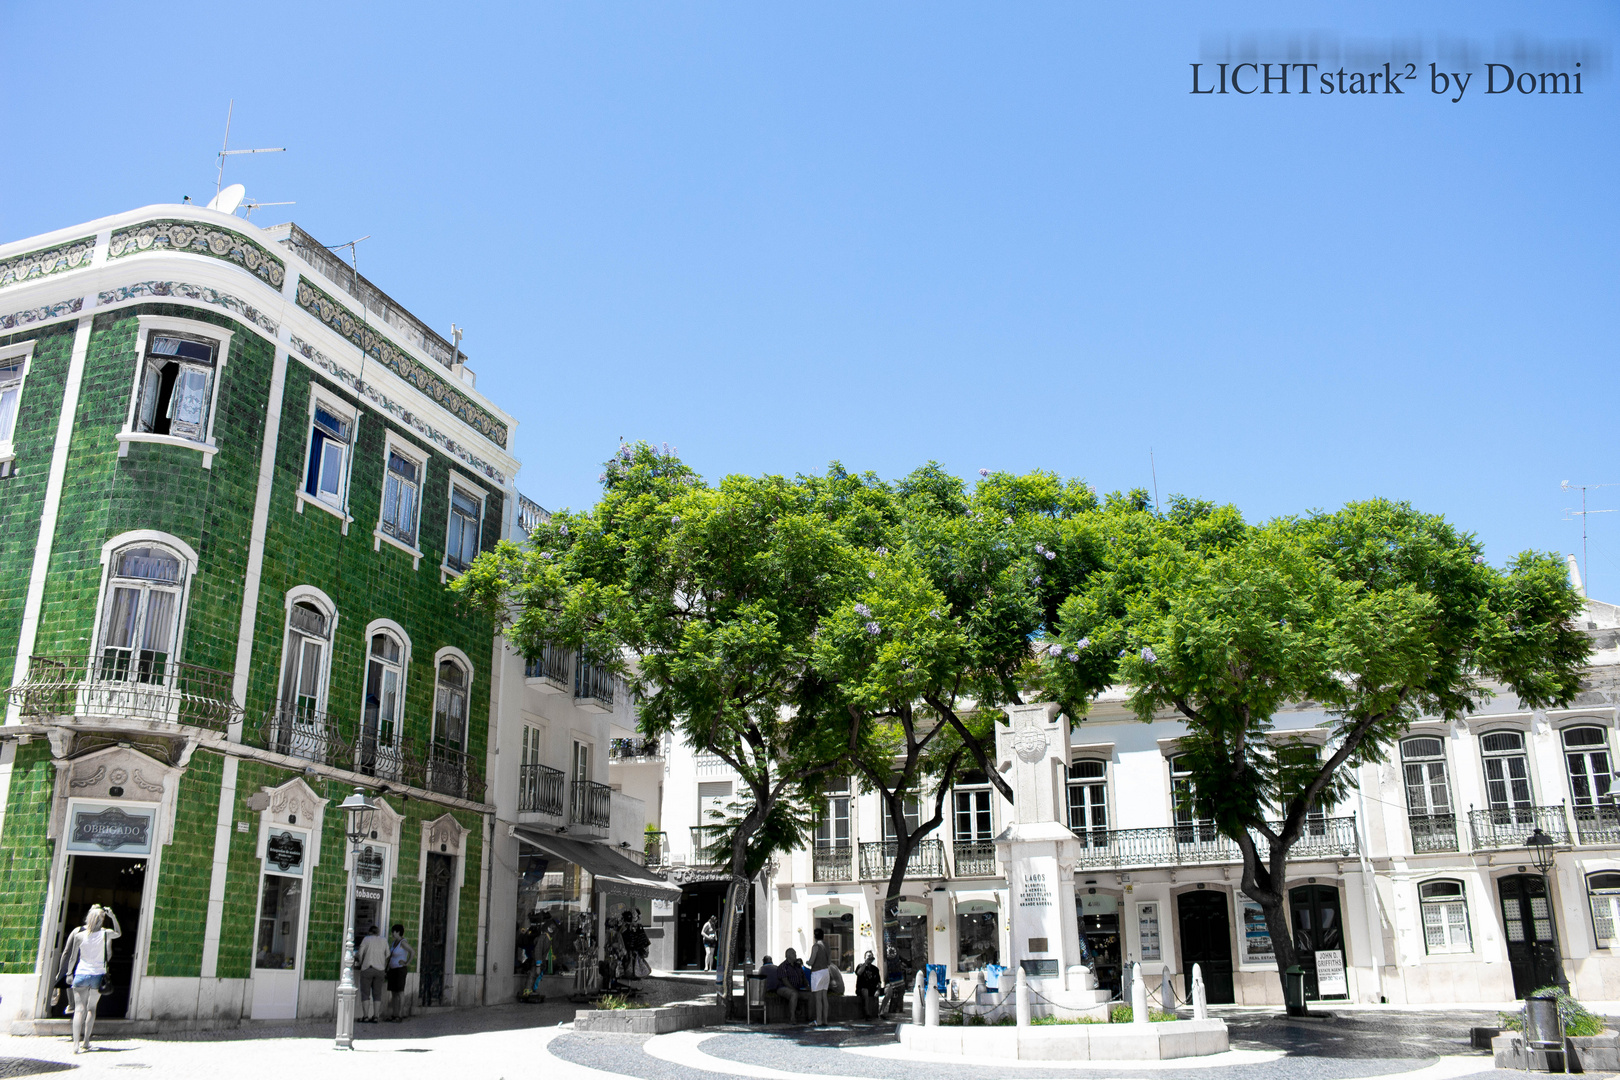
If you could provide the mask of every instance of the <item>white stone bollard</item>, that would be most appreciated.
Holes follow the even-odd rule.
[[[1133,1023],[1146,1025],[1149,1019],[1145,980],[1142,975],[1139,962],[1133,966],[1131,1001],[1133,1012]]]
[[[939,1025],[940,995],[935,987],[925,977],[924,988],[925,1012],[925,1024],[929,1027],[935,1027]]]
[[[1193,1019],[1198,1020],[1208,1019],[1207,996],[1200,965],[1195,963],[1193,967],[1193,984],[1192,988],[1193,1008]]]
[[[923,998],[925,991],[926,983],[925,972],[919,971],[916,975],[914,982],[914,991],[912,1007],[912,1024],[920,1026],[924,1024],[924,1003]]]
[[[1025,969],[1020,965],[1017,971],[1016,982],[1016,1000],[1015,1004],[1016,1014],[1016,1026],[1021,1029],[1029,1027],[1031,1016],[1031,994]]]
[[[1172,976],[1167,965],[1161,970],[1161,1007],[1167,1012],[1173,1011],[1175,1000]]]

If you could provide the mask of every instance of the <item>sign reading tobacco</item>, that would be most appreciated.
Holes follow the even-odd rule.
[[[108,852],[129,849],[147,851],[150,847],[150,833],[152,818],[150,814],[133,815],[114,807],[109,807],[98,812],[78,811],[74,815],[71,843],[76,846],[94,846]]]

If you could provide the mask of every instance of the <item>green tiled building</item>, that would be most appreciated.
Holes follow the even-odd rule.
[[[417,950],[408,996],[423,1005],[483,1002],[492,807],[485,794],[497,649],[489,621],[457,608],[444,583],[478,552],[513,530],[519,511],[509,417],[479,394],[460,352],[295,227],[260,229],[234,216],[192,206],[153,206],[0,248],[0,665],[9,686],[0,746],[0,1009],[13,1024],[61,1015],[50,986],[60,942],[93,902],[111,905],[122,926],[101,1016],[217,1023],[332,1014],[349,895],[360,927],[400,923]],[[350,843],[338,804],[358,786],[381,805],[358,845]]]

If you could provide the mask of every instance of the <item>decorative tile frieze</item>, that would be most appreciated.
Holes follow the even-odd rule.
[[[46,249],[20,255],[0,262],[0,288],[77,268],[88,264],[94,252],[96,238],[91,236]]]
[[[150,250],[166,250],[205,255],[234,263],[245,268],[278,290],[285,279],[285,266],[282,260],[254,241],[233,231],[197,222],[168,219],[148,222],[115,232],[111,236],[108,251],[109,260]]]
[[[377,360],[503,449],[507,448],[508,432],[505,425],[379,333],[369,324],[356,316],[344,305],[301,276],[297,288],[297,303],[370,356]]]
[[[14,330],[34,323],[48,320],[76,313],[82,309],[83,297],[76,297],[52,304],[24,310],[0,316],[0,331]]]
[[[475,454],[470,449],[436,428],[423,417],[389,397],[374,385],[368,383],[362,388],[356,375],[293,333],[289,339],[289,347],[355,393],[364,397],[383,411],[429,440],[470,468],[504,486],[507,479],[501,471]]]
[[[187,299],[223,308],[259,327],[273,337],[278,333],[279,325],[239,297],[210,288],[183,282],[159,281],[145,281],[101,292],[98,297],[99,305],[105,306],[139,298],[176,298]]]

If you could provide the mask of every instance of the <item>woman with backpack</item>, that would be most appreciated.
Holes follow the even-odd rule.
[[[89,1050],[96,1010],[102,991],[108,984],[107,961],[111,954],[112,941],[121,936],[121,928],[112,910],[96,904],[89,909],[83,925],[74,929],[65,942],[59,966],[58,983],[70,987],[73,999],[72,1031],[75,1054]]]

